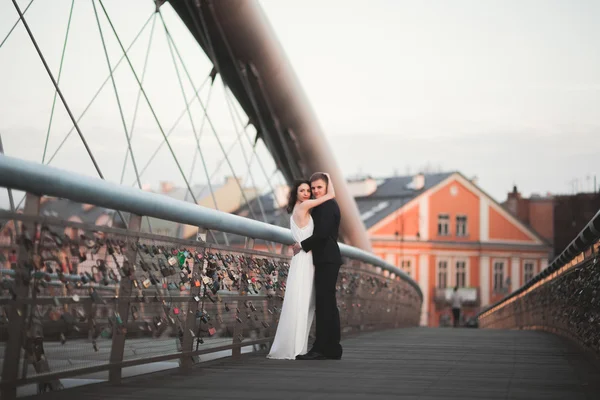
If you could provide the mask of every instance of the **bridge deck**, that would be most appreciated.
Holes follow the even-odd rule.
[[[159,398],[194,399],[362,399],[514,399],[598,399],[600,391],[600,370],[597,363],[566,341],[550,334],[528,331],[503,331],[468,329],[434,329],[416,328],[364,334],[344,341],[344,358],[340,361],[277,361],[264,359],[264,354],[250,354],[237,361],[226,359],[200,365],[185,373],[175,370],[126,379],[120,387],[103,384],[89,385],[44,395],[44,399],[110,399],[114,400]]]

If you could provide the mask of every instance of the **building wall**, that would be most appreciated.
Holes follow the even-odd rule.
[[[425,297],[421,325],[439,326],[442,319],[450,320],[451,311],[448,305],[435,300],[440,286],[440,262],[446,262],[446,287],[452,287],[457,284],[457,262],[464,262],[466,275],[464,287],[471,288],[477,293],[478,305],[464,307],[463,312],[466,319],[477,314],[482,307],[499,300],[522,285],[525,263],[533,263],[535,276],[547,262],[550,249],[524,225],[471,184],[459,176],[455,176],[428,192],[422,194],[407,205],[370,229],[373,249],[379,256],[401,267],[404,259],[410,261],[411,275],[420,285]],[[440,235],[438,231],[439,214],[449,215],[448,235]],[[456,235],[457,216],[467,216],[467,235]],[[399,238],[393,235],[397,231],[398,219],[403,215],[406,237]],[[413,236],[414,229],[419,227],[422,231],[425,224],[428,235]],[[411,219],[420,222],[413,224],[407,224]]]
[[[446,287],[452,287],[457,284],[456,272],[457,268],[457,261],[464,261],[466,265],[466,274],[465,287],[476,289],[480,307],[465,307],[464,312],[466,318],[474,316],[480,309],[501,299],[511,292],[524,284],[524,263],[533,263],[533,276],[542,270],[543,261],[547,263],[548,255],[547,251],[534,250],[528,251],[507,248],[501,250],[482,247],[476,244],[458,249],[437,244],[432,246],[429,242],[417,243],[405,243],[402,249],[396,243],[373,240],[372,244],[377,253],[384,259],[400,267],[402,260],[410,261],[411,269],[409,275],[419,283],[426,299],[423,309],[423,325],[438,326],[442,315],[450,316],[450,310],[448,306],[438,306],[435,301],[437,288],[440,286],[439,265],[442,260],[447,263]],[[499,262],[503,264],[502,273],[501,288],[494,288],[495,264]]]
[[[528,206],[529,212],[529,216],[528,220],[524,220],[541,236],[552,245],[554,241],[554,227],[553,223],[554,217],[554,198],[544,198],[546,199],[534,200],[530,200]]]
[[[500,240],[531,241],[531,238],[516,225],[494,208],[490,206],[489,213],[489,223],[490,227],[489,234],[489,239]]]
[[[431,239],[460,241],[459,242],[475,241],[480,239],[480,226],[479,197],[471,191],[462,183],[455,178],[429,196],[429,235]],[[447,214],[449,217],[449,235],[445,236],[439,235],[438,230],[439,214]],[[457,216],[467,216],[467,236],[461,236],[456,235]]]
[[[372,237],[376,237],[394,239],[400,240],[400,238],[404,239],[411,238],[416,238],[418,233],[420,236],[420,225],[419,227],[420,209],[418,203],[413,203],[411,204],[407,204],[405,208],[391,215],[380,223],[373,227],[370,233]]]

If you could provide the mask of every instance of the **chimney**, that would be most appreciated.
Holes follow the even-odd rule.
[[[512,192],[509,192],[507,197],[507,201],[505,203],[506,208],[514,215],[518,215],[518,207],[519,201],[521,198],[521,194],[519,193],[516,185],[514,185],[513,188]]]
[[[173,190],[174,186],[172,182],[165,181],[161,181],[160,184],[160,192],[164,194],[164,193],[168,193]]]
[[[407,188],[412,189],[417,191],[423,189],[425,185],[425,178],[424,174],[420,173],[414,175],[412,181],[407,186]]]

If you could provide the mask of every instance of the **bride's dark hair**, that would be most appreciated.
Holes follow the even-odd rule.
[[[288,203],[286,207],[286,211],[290,214],[291,214],[295,205],[297,201],[297,194],[298,188],[303,184],[307,184],[310,188],[310,183],[309,181],[305,179],[300,179],[302,180],[297,180],[295,181],[293,186],[290,190],[289,194]]]

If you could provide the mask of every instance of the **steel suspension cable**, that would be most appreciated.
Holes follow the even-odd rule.
[[[258,159],[258,157],[254,147],[250,144],[250,160],[247,156],[242,142],[240,140],[240,146],[243,158],[246,163],[248,174],[252,187],[256,189],[256,199],[264,222],[269,223],[261,198],[263,190],[259,190],[253,175],[251,166],[255,158]],[[238,125],[234,116],[233,109],[233,105],[231,99],[227,95],[227,88],[224,82],[223,87],[225,94],[225,96],[232,122],[239,139],[242,135],[242,131],[246,131],[244,127],[241,131],[238,131]],[[273,248],[277,247],[275,243],[271,243],[271,247],[266,241],[267,246]],[[275,193],[272,194],[275,198]],[[250,204],[247,205],[250,209]],[[268,183],[268,176],[266,176]]]
[[[128,153],[125,154],[130,154],[139,189],[142,189],[142,186],[137,166],[131,144],[131,140],[128,131],[116,83],[112,69],[110,59],[106,45],[100,21],[98,15],[95,1],[92,1],[93,9],[99,32],[111,80],[123,128],[128,147]],[[152,228],[150,218],[146,216],[149,230],[152,234]]]
[[[204,34],[206,37],[208,46],[207,46],[210,51],[215,68],[220,72],[218,61],[207,26],[206,22],[201,11],[199,7],[198,7],[200,19],[202,20],[202,24],[204,28]],[[250,214],[254,219],[258,220],[247,198],[241,185],[238,183],[242,195],[248,207]],[[198,23],[194,17],[193,11],[191,9],[189,2],[185,2],[192,17],[193,21],[200,36],[202,36]],[[260,199],[260,192],[257,197],[257,198],[264,222],[268,222]],[[209,122],[211,125],[211,127],[224,154],[226,153],[214,129],[209,118]],[[225,158],[235,178],[235,173],[231,164],[228,157]],[[241,149],[245,160],[246,160],[245,152],[240,142]],[[267,247],[271,247],[269,242],[266,241]],[[224,36],[223,39],[228,46],[227,40]],[[185,70],[185,65],[182,60],[182,64]],[[248,170],[249,174],[251,174],[249,165]],[[239,71],[235,65],[236,70],[239,75]],[[187,73],[187,75],[191,82],[191,79]],[[211,7],[210,3],[208,6]]]
[[[212,173],[210,174],[211,179],[215,178],[217,174],[218,173],[228,157],[230,156],[233,151],[233,150],[238,144],[241,140],[241,137],[237,137],[227,150],[226,153],[223,158],[220,159]],[[199,196],[204,193],[205,188],[203,188],[199,193],[197,196]]]
[[[207,5],[213,18],[214,23],[218,31],[221,36],[231,60],[234,64],[235,71],[243,86],[255,111],[259,126],[264,132],[262,133],[266,134],[266,130],[263,119],[257,105],[251,88],[248,81],[242,72],[238,64],[238,61],[235,56],[228,41],[224,31],[218,19],[215,11],[211,3],[208,3]],[[208,39],[209,45],[214,55],[214,49],[209,34],[206,22],[201,12],[199,14],[204,26],[205,33]],[[277,166],[278,162],[282,165],[284,164],[277,153],[271,154]],[[265,140],[263,136],[263,143]],[[197,22],[196,27],[198,28]]]
[[[21,19],[20,17],[13,25],[5,37],[0,44],[0,48],[1,48],[10,36],[20,21]],[[33,2],[35,0],[31,0],[24,10],[23,12],[23,16],[25,14]]]
[[[73,12],[75,1],[76,0],[72,0],[67,26],[61,57],[60,62],[59,70],[57,78],[57,84],[60,84],[62,74],[63,66],[67,43],[68,41]],[[54,94],[51,111],[50,118],[48,125],[46,137],[42,159],[42,163],[44,163],[48,145],[51,129],[54,113],[56,102],[57,95],[57,91],[55,91]]]
[[[78,122],[81,120],[89,109],[101,92],[106,84],[110,81],[110,76],[107,76],[103,83],[101,85],[92,98],[88,103],[76,121]],[[72,127],[57,148],[46,164],[50,164],[56,156],[71,134],[76,128]],[[154,15],[154,13],[149,16],[149,17],[144,24],[138,33],[132,41],[127,49],[127,53],[136,42],[143,32],[150,21]],[[125,56],[121,56],[121,57],[111,72],[113,73],[125,58]]]
[[[210,117],[207,112],[205,107],[201,100],[202,99],[198,99],[211,129],[223,154],[227,154],[226,153],[225,149],[218,135]],[[182,58],[180,53],[170,34],[168,36],[171,42],[188,80],[193,87],[195,86],[188,70],[185,63]],[[226,161],[232,173],[236,179],[235,180],[239,188],[241,194],[246,204],[250,204],[239,181],[236,176],[235,171],[228,157],[226,157]],[[254,219],[258,220],[252,209],[249,207],[250,212]]]
[[[125,135],[128,147],[129,154],[131,155],[132,162],[137,179],[138,185],[140,189],[142,189],[141,180],[140,182],[137,166],[131,145],[131,141],[129,135],[128,130],[119,95],[116,83],[114,76],[112,72],[110,72],[110,76],[119,112]],[[103,33],[100,21],[98,15],[95,1],[92,1],[93,8],[104,52],[109,72],[112,70],[110,60]]]
[[[110,76],[108,76],[101,85],[92,98],[88,103],[82,112],[77,119],[77,123],[79,123],[89,109],[104,87],[108,82],[110,80]],[[50,164],[56,156],[66,142],[66,140],[70,137],[71,133],[75,130],[75,126],[73,126],[66,135],[61,142],[55,151],[46,164]],[[127,49],[128,52],[143,32],[155,13],[152,13],[138,32],[132,41]],[[119,65],[125,57],[122,55],[118,62],[116,63],[114,69],[110,72],[114,72]],[[17,205],[15,209],[19,209],[25,199],[25,194],[23,196]]]
[[[149,57],[151,47],[153,39],[156,20],[156,14],[155,12],[153,20],[147,49],[142,74],[142,78],[141,80],[143,85],[145,79]],[[141,95],[141,90],[139,90],[137,95],[135,107],[131,125],[129,132],[129,140],[133,139],[134,128],[137,117]],[[120,183],[122,185],[126,168],[129,154],[130,153],[126,152],[121,174]],[[137,177],[139,181],[139,174]]]
[[[169,49],[180,88],[183,98],[185,104],[187,100],[184,87],[181,78],[173,50],[171,37],[161,12],[159,9],[158,13],[160,16],[166,35]],[[196,150],[200,157],[205,173],[207,180],[209,177],[205,159],[201,148],[198,136],[192,115],[188,105],[186,109],[192,129],[196,143],[197,150]],[[212,185],[209,179],[207,183],[210,190],[211,196],[216,209],[219,210],[219,209]],[[203,120],[205,120],[207,115],[206,113]],[[195,196],[192,194],[195,202]],[[191,87],[194,87],[193,83]]]
[[[256,154],[255,145],[252,144],[252,140],[245,127],[244,127],[243,131],[246,138],[249,144],[252,148],[254,153]],[[271,183],[271,179],[267,177],[267,183],[274,195],[276,202],[281,209],[283,206],[279,201],[275,195],[275,191]],[[257,155],[257,161],[265,177],[269,176],[268,175],[264,166],[260,158]],[[235,107],[233,109],[235,113],[240,124],[243,125],[243,121],[242,121],[238,111]],[[227,92],[225,96],[232,96],[231,92]]]
[[[133,66],[129,57],[125,52],[125,49],[120,39],[104,5],[102,0],[98,0],[108,21],[120,47],[124,54],[127,62],[133,74],[150,110],[171,154],[182,177],[189,191],[191,191],[190,185],[176,156],[173,149],[170,144],[163,128],[149,99]],[[197,202],[194,197],[194,202]]]
[[[197,160],[199,152],[198,151],[194,151],[194,156],[192,162],[188,179],[192,181],[193,172],[195,169],[195,167]],[[207,106],[207,109],[210,104],[211,97],[212,93],[212,89],[214,88],[214,84],[211,84],[207,98],[206,102]],[[198,135],[198,140],[200,140],[200,137],[203,131],[203,130],[205,123],[205,118],[203,117]],[[187,201],[187,196],[188,194],[187,191],[184,200]],[[199,195],[196,196],[199,197]],[[209,179],[210,181],[210,176]]]
[[[190,185],[170,143],[151,103],[131,62],[120,39],[104,5],[102,0],[99,0],[99,2],[115,36],[115,37],[136,80],[150,110],[167,146],[186,185],[192,196],[194,203],[199,204],[191,189]],[[215,240],[214,233],[210,231]]]
[[[257,188],[257,186],[251,171],[251,165],[252,161],[248,159],[244,147],[240,141],[240,146],[243,158],[245,162],[252,187]],[[237,136],[241,136],[241,134],[238,130],[237,124],[233,114],[232,107],[229,99],[226,94],[226,101],[231,118],[233,125],[235,131]],[[264,221],[264,222],[268,222],[260,196],[259,192],[256,198]],[[225,83],[224,86],[224,91],[226,91]],[[249,209],[251,204],[248,204]]]
[[[196,101],[196,97],[194,97],[185,105],[187,106],[183,110],[178,117],[175,122],[168,131],[166,136],[168,137],[172,134],[183,118],[186,115],[187,109],[192,103]],[[161,141],[145,165],[140,172],[141,177],[145,172],[160,150],[165,143],[164,141]],[[205,84],[209,81],[210,75],[209,75],[200,86],[196,91],[196,95],[199,95],[199,92],[203,89]],[[135,180],[130,184],[131,185],[135,184]]]
[[[84,145],[94,165],[97,172],[101,179],[105,179],[92,153],[90,148],[71,111],[44,57],[23,14],[18,5],[16,0],[12,0],[15,7],[20,16],[21,21],[26,29],[31,40],[47,72],[56,90],[60,97],[62,102]],[[120,210],[117,210],[124,224],[128,224]]]
[[[207,184],[210,190],[211,197],[214,204],[215,209],[219,210],[218,203],[210,180],[206,163],[200,144],[199,138],[189,106],[185,106],[189,119],[196,144],[196,149],[195,154],[199,155],[207,180],[208,178]],[[167,28],[162,14],[159,9],[158,14],[159,14],[167,37],[167,41],[173,64],[184,102],[187,103],[187,98],[182,80],[179,71],[171,43],[170,39],[170,34]],[[196,197],[193,193],[190,186],[189,191],[195,203],[198,204]],[[229,245],[229,241],[227,236],[223,231],[223,234],[226,245]],[[202,125],[206,119],[206,114],[203,118]],[[214,79],[211,84],[211,93],[214,82]],[[212,234],[214,240],[216,241],[216,236]],[[192,174],[191,172],[189,180],[191,180]],[[187,201],[187,192],[185,198]]]
[[[21,18],[22,23],[26,29],[31,40],[47,72],[69,116],[85,147],[87,152],[90,157],[99,176],[103,179],[105,179],[92,153],[90,148],[73,115],[46,61],[31,31],[18,5],[16,0],[12,0],[15,7]]]

